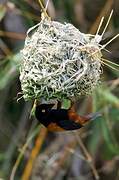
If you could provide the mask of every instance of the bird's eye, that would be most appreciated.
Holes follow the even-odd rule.
[[[45,113],[45,109],[43,109],[42,112]]]

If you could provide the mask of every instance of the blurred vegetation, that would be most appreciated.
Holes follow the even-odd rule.
[[[22,98],[17,103],[17,99],[21,97],[20,93],[21,91],[18,68],[21,60],[20,51],[23,48],[26,31],[32,26],[39,22],[41,11],[38,1],[30,0],[0,0],[0,143],[0,179],[6,180],[9,179],[12,172],[13,166],[16,168],[15,177],[10,179],[35,180],[50,180],[54,179],[59,180],[91,180],[101,178],[99,179],[118,180],[119,178],[119,97],[119,71],[103,66],[102,83],[98,89],[93,93],[91,97],[83,97],[76,102],[76,106],[80,114],[85,114],[92,111],[102,111],[103,117],[88,125],[83,129],[75,132],[53,133],[49,133],[42,127],[39,129],[37,122],[34,117],[30,117],[30,114],[33,102],[25,102]],[[95,34],[101,17],[105,15],[105,24],[111,10],[114,9],[114,13],[106,33],[105,34],[103,42],[107,42],[112,37],[119,32],[119,0],[54,0],[50,0],[48,12],[52,19],[63,22],[69,22],[76,26],[82,32]],[[110,43],[107,48],[111,53],[103,51],[104,57],[113,62],[118,63],[119,59],[119,38]],[[15,163],[20,154],[21,156],[18,166],[14,166]],[[22,148],[25,143],[26,143],[26,147]]]

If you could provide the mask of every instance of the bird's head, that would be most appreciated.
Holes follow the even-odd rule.
[[[36,116],[37,117],[45,115],[51,110],[54,105],[55,104],[39,104],[41,105],[37,105],[36,108],[35,112]]]

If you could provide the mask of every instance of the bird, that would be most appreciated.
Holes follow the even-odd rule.
[[[45,104],[45,103],[38,105],[36,105],[35,113],[36,119],[48,129],[48,131],[56,132],[61,131],[70,131],[79,129],[85,126],[88,122],[92,121],[101,116],[102,115],[98,112],[96,113],[92,113],[83,116],[78,114],[75,110],[74,106],[71,102],[71,105],[69,109],[67,109],[61,108],[61,104],[62,103],[58,102],[57,109],[52,109],[55,104],[51,103],[52,104]]]

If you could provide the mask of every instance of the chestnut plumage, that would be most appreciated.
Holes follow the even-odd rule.
[[[53,109],[51,108],[55,105],[53,104],[41,104],[36,106],[35,114],[38,121],[46,127],[47,127],[49,131],[61,131],[74,130],[79,129],[85,125],[88,122],[95,119],[99,116],[100,116],[100,113],[93,113],[85,116],[81,116],[76,113],[74,107],[72,106],[68,109],[59,108],[55,109]]]

